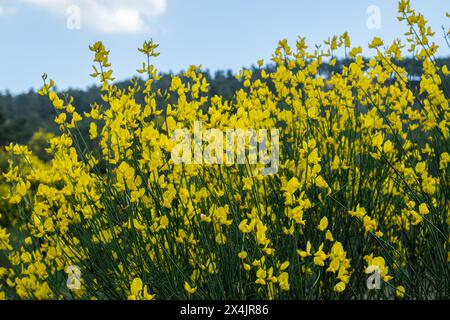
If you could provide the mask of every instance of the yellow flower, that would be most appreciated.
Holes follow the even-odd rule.
[[[281,272],[282,271],[286,270],[289,266],[290,265],[289,261],[285,261],[280,267]]]
[[[375,272],[380,272],[380,275],[384,281],[388,281],[393,278],[389,274],[388,276],[389,268],[385,265],[385,261],[384,258],[380,256],[376,257],[373,257],[373,255],[366,255],[364,258],[368,265],[365,271],[365,272],[369,274]]]
[[[253,185],[253,180],[250,176],[250,178],[244,178],[243,181],[244,183],[243,190],[251,190]]]
[[[420,214],[425,215],[429,213],[429,210],[426,204],[425,203],[421,203],[423,204],[420,204],[419,209]]]
[[[396,293],[395,291],[396,297],[400,298],[404,298],[405,294],[406,291],[404,287],[400,285],[396,287]]]
[[[145,285],[144,287],[142,280],[139,278],[134,278],[131,284],[130,293],[132,293],[128,296],[128,300],[153,300],[155,296],[154,294],[149,294],[147,290],[147,286]]]
[[[295,176],[288,181],[286,188],[287,193],[290,195],[291,195],[299,188],[300,184],[297,178]]]
[[[0,251],[5,250],[12,250],[12,247],[10,243],[10,235],[7,231],[6,228],[2,228],[0,225]],[[1,275],[0,273],[0,277],[1,279]]]
[[[267,274],[265,270],[260,268],[260,270],[259,268],[256,274],[257,278],[261,279],[265,279]]]
[[[322,251],[323,247],[323,245],[322,243],[319,247],[318,251],[314,254],[314,264],[319,266],[323,266],[325,265],[324,261],[327,259],[327,255]]]
[[[303,218],[303,208],[300,206],[298,206],[291,210],[292,217],[295,221],[296,223],[301,225],[305,225],[305,221]]]
[[[327,229],[328,225],[328,219],[325,215],[320,221],[319,224],[317,228],[321,231],[325,231]]]
[[[131,285],[131,296],[128,298],[132,297],[136,298],[139,297],[140,294],[143,288],[143,284],[141,279],[139,278],[134,278]],[[134,300],[136,299],[131,299]]]
[[[189,294],[194,294],[197,290],[197,288],[195,287],[191,287],[189,283],[188,282],[184,282],[184,287],[185,291]]]
[[[339,270],[340,264],[340,260],[339,258],[335,258],[330,262],[329,266],[326,271],[332,272],[334,273]]]
[[[384,143],[383,148],[384,153],[388,154],[392,152],[394,150],[392,142],[388,140],[387,139]]]
[[[371,232],[375,231],[378,225],[377,221],[371,218],[367,215],[366,214],[363,218],[363,222],[364,228],[366,232]]]
[[[341,281],[339,282],[334,286],[333,290],[338,293],[340,293],[344,291],[346,287],[345,283]]]
[[[325,236],[326,240],[333,242],[334,240],[332,233],[331,233],[329,229],[328,231],[327,229],[326,234]]]
[[[315,182],[316,186],[318,186],[320,188],[325,188],[323,189],[329,188],[329,186],[323,177],[319,175],[319,176],[316,177]]]
[[[223,233],[220,233],[215,236],[215,240],[217,244],[222,245],[226,243],[227,242],[227,238],[226,237]]]
[[[382,134],[383,133],[378,132],[372,139],[372,145],[376,148],[381,148],[383,143],[384,138]]]
[[[310,241],[308,241],[306,246],[306,250],[305,251],[301,250],[297,250],[297,253],[301,256],[299,257],[305,258],[309,256],[311,256],[311,246],[312,248]]]
[[[377,48],[383,45],[384,44],[382,40],[378,37],[374,37],[371,43],[370,45],[369,43],[369,48]]]
[[[239,225],[239,230],[244,233],[248,233],[252,232],[252,231],[254,227],[254,223],[252,223],[248,224],[248,219],[245,219],[241,221]]]
[[[418,162],[415,167],[415,169],[418,174],[422,174],[426,170],[426,166],[425,162]]]
[[[91,122],[90,125],[89,133],[90,135],[90,139],[94,140],[95,139],[97,138],[97,127],[95,123],[93,122]]]
[[[247,259],[248,253],[245,251],[241,251],[238,255],[238,257],[242,260],[244,260],[246,257]]]
[[[349,214],[354,217],[356,217],[360,219],[364,219],[362,218],[366,215],[366,211],[364,207],[360,207],[358,203],[356,210],[354,211],[349,211]]]
[[[159,225],[159,229],[166,229],[168,227],[169,223],[169,218],[168,220],[167,216],[163,216],[160,218]]]
[[[279,275],[278,280],[278,282],[280,286],[281,290],[285,291],[289,291],[290,290],[289,279],[289,275],[287,272],[283,272]]]

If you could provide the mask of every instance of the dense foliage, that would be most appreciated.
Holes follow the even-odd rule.
[[[280,41],[272,57],[273,67],[262,69],[263,60],[252,70],[243,70],[226,90],[213,89],[209,78],[194,65],[180,76],[166,76],[167,85],[158,91],[154,85],[162,79],[151,62],[157,61],[157,46],[150,40],[139,49],[146,61],[138,72],[146,78],[122,87],[114,83],[109,53],[100,41],[90,46],[95,61],[93,76],[99,79],[98,98],[94,93],[80,110],[75,99],[54,90],[54,82],[44,77],[44,85],[38,93],[52,103],[59,132],[56,136],[36,135],[33,141],[48,140],[48,162],[42,162],[25,146],[13,144],[6,147],[2,213],[10,218],[13,228],[0,228],[0,297],[28,299],[206,299],[339,299],[448,298],[450,285],[449,258],[449,173],[450,167],[448,66],[438,64],[434,57],[439,52],[423,16],[410,8],[409,1],[400,0],[399,19],[410,27],[406,49],[397,40],[386,46],[380,38],[374,38],[370,45],[375,57],[365,60],[361,55],[361,47],[352,47],[347,33],[328,39],[326,49],[310,51],[301,37],[292,49],[285,40]],[[176,144],[171,138],[176,128],[194,132],[194,122],[203,121],[203,129],[278,129],[280,145],[280,167],[276,174],[262,176],[260,164],[175,164],[170,154]],[[421,78],[413,81],[405,67],[398,63],[407,49],[421,65]],[[347,62],[327,77],[320,74],[321,67],[336,65],[334,54],[340,50],[347,52]],[[379,289],[369,290],[366,279],[376,273],[382,282]]]
[[[58,127],[53,121],[56,114],[50,101],[45,97],[40,96],[37,92],[30,90],[29,92],[13,95],[7,92],[0,92],[0,145],[5,146],[12,142],[23,144],[28,144],[35,133],[39,131],[58,133]],[[237,79],[231,71],[216,71],[213,75],[208,71],[199,70],[209,83],[209,90],[206,94],[210,98],[217,94],[227,100],[233,99],[234,93],[243,87],[243,79]],[[98,86],[93,86],[85,90],[71,89],[65,91],[57,90],[61,96],[73,97],[74,101],[79,112],[88,112],[92,103],[101,103],[101,93]],[[400,60],[392,59],[393,63],[404,68],[408,72],[410,84],[415,89],[418,85],[418,80],[422,75],[422,68],[421,61],[414,57],[406,57]],[[329,78],[331,74],[341,72],[344,66],[348,67],[353,60],[349,58],[336,58],[336,63],[332,66],[325,60],[318,68],[318,73],[325,78]],[[156,91],[160,90],[164,91],[169,90],[173,74],[161,73],[158,80],[152,82],[152,90]],[[252,80],[261,79],[261,68],[251,66]],[[437,66],[450,65],[450,58],[437,57],[435,62]],[[130,85],[131,80],[115,82],[118,88],[125,89]],[[144,97],[141,93],[137,93],[135,98],[138,103],[144,104]],[[277,67],[271,63],[262,68],[269,73]],[[134,80],[141,86],[145,86],[145,80],[137,76]],[[158,103],[161,109],[166,110],[167,104],[162,98]],[[443,89],[447,96],[450,94],[448,87]],[[446,82],[450,82],[450,76],[445,76]],[[183,73],[176,75],[185,80]],[[82,132],[87,132],[86,128],[81,128]],[[363,58],[366,63],[369,58]],[[268,88],[273,91],[273,85]]]

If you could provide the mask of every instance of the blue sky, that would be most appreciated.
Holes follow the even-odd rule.
[[[41,75],[45,72],[56,81],[59,88],[83,88],[96,82],[88,76],[91,72],[91,55],[87,46],[100,39],[111,51],[111,59],[117,80],[133,77],[141,63],[142,58],[136,49],[146,39],[151,37],[160,44],[161,56],[154,62],[160,71],[178,71],[186,68],[191,64],[201,64],[206,70],[231,69],[235,71],[242,67],[249,67],[261,58],[269,60],[278,40],[286,37],[292,45],[298,36],[305,36],[312,47],[330,36],[348,31],[352,40],[352,44],[366,47],[374,35],[390,41],[405,31],[404,25],[396,20],[397,0],[307,0],[125,0],[0,0],[0,91],[22,92],[41,86]],[[445,17],[445,12],[450,12],[450,0],[417,0],[412,2],[413,6],[423,13],[436,33],[435,40],[441,46],[440,55],[449,56],[450,52],[443,39],[441,26],[450,27],[450,19]],[[381,29],[369,29],[366,24],[368,17],[367,8],[374,4],[380,8]],[[67,29],[67,19],[71,17],[67,9],[75,4],[80,10],[80,29]],[[368,55],[372,52],[365,50]]]

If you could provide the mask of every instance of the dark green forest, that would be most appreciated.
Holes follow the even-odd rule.
[[[7,91],[0,91],[0,145],[3,146],[13,142],[27,145],[35,132],[39,131],[55,133],[59,130],[54,122],[55,113],[51,104],[47,97],[40,96],[36,91],[30,90],[29,92],[16,95],[12,95]],[[227,71],[217,71],[213,73],[209,71],[203,71],[210,84],[209,96],[220,95],[227,99],[231,99],[235,91],[242,87],[242,82],[236,78],[230,70]],[[71,89],[59,93],[74,97],[74,104],[80,114],[90,110],[90,105],[95,102],[101,103],[99,86],[91,86],[85,90]],[[419,85],[414,80],[421,76],[422,70],[421,62],[414,59],[408,58],[394,63],[405,68],[412,80],[412,84]],[[320,67],[320,74],[325,77],[334,72],[339,72],[345,66],[349,65],[353,61],[344,59],[339,61],[332,67],[325,63]],[[172,74],[167,73],[163,73],[160,80],[154,82],[154,90],[161,89],[163,92],[170,87]],[[436,61],[438,66],[446,65],[450,66],[450,58],[440,58]],[[119,88],[126,88],[131,82],[131,80],[124,80],[116,83]],[[252,66],[255,78],[259,76],[261,69]],[[268,65],[266,71],[275,67]],[[138,83],[143,84],[143,80],[137,79]]]

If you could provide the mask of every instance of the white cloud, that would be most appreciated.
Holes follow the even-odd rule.
[[[16,9],[11,7],[0,7],[0,16],[9,15],[15,14],[16,13]]]
[[[162,15],[166,10],[167,4],[167,0],[21,0],[27,3],[45,8],[55,14],[68,17],[68,9],[74,5],[80,8],[81,25],[88,27],[100,32],[107,33],[135,33],[147,31],[149,19]]]

